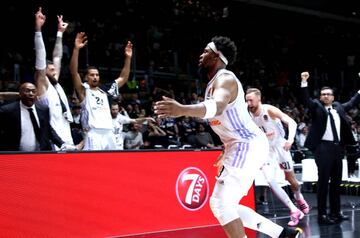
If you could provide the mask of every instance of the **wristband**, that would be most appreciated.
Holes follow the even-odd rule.
[[[62,37],[63,36],[63,32],[59,31],[57,31],[57,37]]]
[[[217,105],[215,100],[213,99],[209,99],[211,100],[207,100],[201,103],[205,106],[206,110],[206,112],[204,117],[202,118],[205,119],[212,118],[216,116],[217,110]]]

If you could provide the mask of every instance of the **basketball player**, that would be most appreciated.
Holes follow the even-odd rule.
[[[60,83],[58,82],[61,68],[61,61],[63,53],[62,46],[62,36],[66,29],[68,24],[63,21],[62,15],[58,16],[58,28],[55,46],[53,52],[53,61],[46,61],[46,51],[41,30],[45,22],[46,18],[42,11],[41,6],[35,15],[35,31],[34,40],[36,61],[35,66],[36,70],[34,79],[38,90],[39,96],[37,104],[45,105],[49,107],[50,113],[50,121],[51,125],[56,132],[67,144],[72,145],[74,144],[73,139],[71,134],[70,123],[74,121],[71,113],[66,95]],[[80,149],[81,145],[79,144],[75,149]],[[61,149],[54,145],[54,146],[56,150]]]
[[[85,32],[81,32],[76,35],[72,56],[70,62],[70,69],[75,89],[81,104],[82,110],[82,123],[83,127],[86,132],[83,150],[116,150],[117,148],[113,131],[113,126],[108,98],[109,91],[106,92],[100,88],[100,76],[99,71],[96,67],[90,66],[85,72],[85,77],[86,83],[83,84],[78,70],[78,62],[80,49],[84,48],[88,41]],[[124,49],[125,56],[124,65],[118,78],[114,80],[113,85],[118,89],[128,81],[133,50],[132,49],[132,44],[129,40]]]
[[[242,197],[246,195],[251,187],[258,171],[264,163],[267,156],[269,146],[265,135],[252,120],[247,110],[247,106],[244,99],[244,92],[241,84],[232,71],[226,69],[227,64],[236,60],[236,46],[228,37],[216,36],[208,43],[200,57],[199,63],[200,71],[209,81],[205,95],[205,101],[197,104],[183,105],[172,99],[166,97],[155,103],[155,113],[162,117],[175,117],[184,116],[199,117],[208,120],[212,128],[219,136],[225,147],[223,155],[219,157],[217,164],[220,168],[215,186],[210,201],[210,206],[213,213],[220,223],[228,237],[233,238],[247,237],[244,231],[244,226],[264,233],[272,237],[298,237],[302,233],[301,229],[294,229],[284,228],[276,224],[247,207],[238,203]]]
[[[261,99],[261,91],[256,88],[249,88],[246,92],[246,100],[250,114],[254,121],[265,133],[269,141],[270,151],[268,159],[262,168],[263,173],[272,191],[290,210],[290,220],[288,223],[289,226],[296,226],[304,216],[304,214],[309,214],[309,207],[300,190],[300,186],[295,176],[293,168],[293,161],[290,152],[291,145],[293,144],[296,132],[297,124],[293,119],[279,109],[269,104],[262,104]],[[275,169],[274,166],[278,166],[278,163],[284,171],[286,180],[289,182],[300,210],[293,203],[286,192],[281,188],[272,174]],[[282,122],[288,126],[288,138],[285,140],[285,133]]]

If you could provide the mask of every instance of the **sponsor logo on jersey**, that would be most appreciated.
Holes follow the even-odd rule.
[[[221,125],[221,122],[218,120],[209,120],[209,124],[212,126],[217,126]]]
[[[181,172],[178,177],[176,183],[176,192],[177,198],[182,207],[187,210],[194,211],[201,209],[206,203],[208,199],[209,195],[209,187],[208,180],[205,174],[199,169],[195,167],[188,167]]]

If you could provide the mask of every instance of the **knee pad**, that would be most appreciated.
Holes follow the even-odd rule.
[[[212,196],[210,199],[210,207],[214,215],[222,226],[238,218],[239,218],[239,216],[237,212],[237,204],[235,204],[227,203],[220,199]]]
[[[221,207],[219,199],[212,196],[211,198],[210,196],[210,200],[209,202],[211,210],[215,217],[217,218],[219,217],[221,213],[221,208],[219,207]]]

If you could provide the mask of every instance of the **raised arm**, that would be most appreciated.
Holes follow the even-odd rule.
[[[63,34],[65,31],[68,25],[68,23],[63,22],[63,18],[62,14],[57,16],[58,20],[58,28],[56,40],[55,45],[53,51],[53,62],[55,69],[56,75],[55,73],[55,77],[58,81],[59,75],[60,77],[61,64],[63,53],[63,44],[62,40]]]
[[[44,94],[48,88],[49,82],[46,76],[46,52],[44,43],[41,30],[43,25],[44,25],[46,19],[45,15],[43,15],[41,6],[37,12],[36,11],[35,18],[35,34],[34,38],[35,52],[35,69],[36,69],[34,77],[35,79],[35,83],[38,91],[38,95],[40,96]]]
[[[131,42],[129,40],[125,48],[125,56],[124,65],[120,74],[118,78],[114,80],[116,81],[119,88],[123,86],[128,80],[130,72],[131,61],[133,52],[133,46]]]
[[[277,118],[279,119],[288,126],[288,138],[284,146],[284,148],[286,151],[290,149],[294,141],[296,133],[297,125],[296,121],[286,114],[279,109],[273,106],[270,106],[268,110],[269,116],[272,118]]]
[[[349,111],[350,110],[356,106],[360,104],[360,90],[357,92],[356,92],[354,96],[348,101],[342,104],[344,108],[345,111]]]
[[[308,80],[310,76],[309,72],[306,71],[301,73],[301,92],[300,99],[302,103],[306,106],[312,108],[314,105],[315,107],[315,103],[311,98],[308,89]]]
[[[149,123],[153,122],[154,123],[156,122],[154,118],[150,117],[141,117],[143,118],[139,118],[131,119],[131,123],[136,123],[140,124],[138,123],[144,123],[142,122],[148,121]]]
[[[78,72],[78,63],[79,53],[80,49],[84,47],[87,43],[87,37],[84,32],[79,32],[81,33],[77,33],[75,40],[74,47],[72,55],[70,62],[70,71],[75,89],[78,95],[80,103],[84,100],[85,96],[85,90],[82,84],[81,78],[79,73]]]

